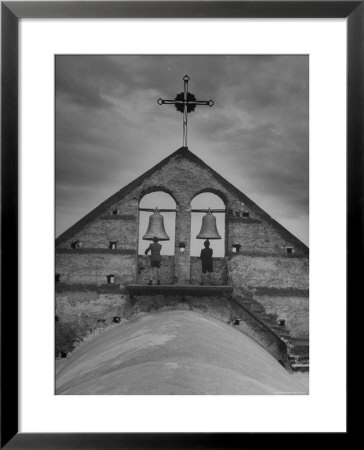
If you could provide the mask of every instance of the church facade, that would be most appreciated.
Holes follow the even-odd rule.
[[[205,192],[216,194],[225,204],[225,256],[215,259],[214,264],[220,277],[218,285],[230,287],[231,301],[237,302],[242,309],[240,314],[235,311],[230,320],[235,324],[244,326],[244,321],[253,321],[255,328],[267,328],[291,350],[291,354],[296,356],[296,366],[306,366],[308,358],[309,288],[309,251],[307,247],[245,195],[194,154],[186,147],[182,147],[106,200],[56,239],[56,321],[60,329],[59,350],[63,352],[65,329],[71,330],[74,339],[98,326],[118,321],[127,320],[135,307],[129,286],[146,285],[148,258],[138,254],[139,220],[139,205],[142,198],[152,192],[162,191],[168,193],[176,202],[175,235],[175,255],[163,257],[161,272],[161,285],[173,285],[175,289],[196,285],[199,278],[200,263],[197,257],[192,257],[190,253],[191,231],[191,201],[198,195]],[[164,305],[159,292],[159,302]]]

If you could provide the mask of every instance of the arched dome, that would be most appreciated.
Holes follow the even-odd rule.
[[[56,394],[164,394],[168,395],[175,394],[189,395],[194,394],[245,394],[306,393],[304,387],[290,374],[264,349],[249,337],[226,324],[206,315],[190,311],[164,311],[144,316],[134,321],[114,327],[86,343],[72,354],[57,371],[56,382]]]

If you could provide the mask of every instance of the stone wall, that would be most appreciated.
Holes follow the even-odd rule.
[[[174,199],[176,203],[175,253],[174,266],[175,270],[174,281],[182,284],[188,282],[192,274],[194,279],[195,269],[191,268],[190,254],[191,222],[191,202],[195,196],[203,192],[211,192],[217,195],[224,201],[227,212],[226,219],[226,232],[227,254],[231,254],[233,244],[241,245],[242,254],[280,255],[285,256],[287,247],[292,248],[293,255],[303,255],[304,247],[299,242],[256,205],[231,185],[219,177],[186,149],[180,149],[163,164],[158,165],[129,189],[123,190],[113,196],[111,201],[107,201],[100,207],[100,214],[90,213],[89,220],[69,237],[62,239],[57,248],[70,249],[73,241],[82,241],[82,249],[107,249],[110,241],[116,241],[118,250],[138,253],[139,202],[144,195],[156,191],[168,192]],[[179,242],[187,243],[186,249],[183,253],[179,251]],[[243,211],[248,214],[247,218],[240,217]],[[112,214],[116,210],[118,214]]]
[[[121,290],[114,287],[114,292],[105,292],[102,287],[86,288],[82,289],[68,285],[58,285],[56,295],[56,356],[65,355],[73,349],[75,345],[89,334],[113,324],[128,321],[142,314],[164,309],[183,309],[194,310],[208,314],[226,323],[233,325],[238,316],[239,322],[235,327],[252,338],[261,345],[278,360],[285,364],[287,360],[286,347],[276,334],[254,317],[251,313],[228,296],[209,296],[201,297],[173,295],[133,296],[132,299]]]
[[[283,256],[287,256],[287,247],[292,248],[292,255],[303,255],[302,251],[290,243],[279,234],[276,231],[270,223],[255,218],[237,218],[233,216],[227,216],[227,237],[228,253],[232,253],[232,245],[239,245],[241,253],[249,254],[253,253],[258,255],[260,254],[264,255],[266,254]]]
[[[107,283],[107,275],[115,275],[115,284],[125,284],[136,280],[136,255],[128,255],[115,253],[110,250],[105,250],[106,253],[96,253],[94,252],[88,253],[86,248],[66,253],[56,253],[56,273],[60,275],[60,280],[62,283],[75,284],[94,284],[99,285]]]
[[[162,259],[160,271],[160,276],[161,284],[174,284],[174,256],[163,256]],[[150,256],[138,255],[138,273],[137,280],[138,284],[148,284],[150,277]],[[156,274],[153,274],[154,280],[156,280]]]
[[[220,257],[213,257],[213,279],[216,284],[224,285],[228,284],[227,275],[227,271],[226,258]],[[201,281],[202,272],[202,268],[201,259],[198,257],[191,257],[191,267],[190,282],[193,284],[199,284]]]
[[[102,328],[113,323],[115,318],[125,319],[127,317],[126,306],[126,295],[119,292],[105,293],[95,290],[87,289],[72,291],[66,288],[56,293],[55,324],[56,346],[56,357],[60,354],[66,354],[74,348],[78,341],[83,339],[89,333],[94,331],[98,328]]]
[[[105,214],[98,217],[73,236],[60,244],[58,248],[71,248],[71,244],[76,241],[82,241],[82,248],[104,249],[108,249],[111,241],[116,243],[116,249],[122,249],[137,250],[138,240],[138,212],[135,207],[135,202],[123,202],[123,212],[132,207],[133,214],[125,214],[113,215],[111,211],[119,206],[117,205]]]
[[[162,191],[169,193],[176,203],[175,255],[162,257],[162,284],[177,283],[198,283],[201,278],[199,257],[190,257],[191,225],[191,202],[196,195],[208,191],[219,196],[224,202],[226,210],[226,252],[229,259],[229,269],[234,288],[249,290],[266,309],[285,317],[295,336],[304,336],[308,331],[308,249],[249,199],[185,149],[181,149],[173,155],[106,201],[72,228],[72,233],[67,233],[57,242],[56,255],[56,273],[60,274],[62,283],[79,288],[78,293],[67,294],[64,287],[57,297],[56,307],[61,318],[59,324],[78,323],[80,328],[87,328],[87,320],[98,321],[97,315],[117,314],[120,306],[119,296],[99,297],[106,294],[94,290],[89,300],[84,302],[84,287],[90,285],[102,287],[106,284],[106,275],[115,274],[115,283],[121,285],[135,282],[148,284],[149,276],[149,262],[147,257],[138,254],[139,216],[138,205],[143,196],[151,192]],[[222,273],[221,284],[228,282],[227,275],[222,269],[225,258],[214,258],[216,275]],[[262,288],[303,291],[293,295],[258,292]],[[91,315],[77,323],[67,311],[75,311],[76,317],[83,312]],[[80,249],[72,249],[71,243],[79,240],[82,244]],[[187,244],[184,252],[179,251],[179,242]],[[116,250],[108,249],[111,241],[116,242]],[[239,245],[239,253],[232,253],[233,245]],[[292,249],[292,254],[287,254],[287,248]],[[80,295],[79,303],[76,295]]]
[[[160,270],[161,284],[174,284],[174,256],[163,256]],[[227,273],[226,258],[218,257],[213,258],[214,278],[214,282],[221,285],[227,285]],[[137,282],[140,284],[147,284],[150,278],[150,257],[148,256],[138,255],[138,273]],[[195,284],[199,284],[201,281],[201,259],[198,257],[191,257],[191,264],[190,283]]]
[[[277,318],[285,321],[285,326],[289,331],[292,338],[308,339],[309,333],[309,296],[296,296],[290,295],[286,296],[278,295],[258,295],[256,294],[254,298],[263,306],[268,314],[275,314]]]
[[[258,256],[236,255],[230,259],[229,268],[234,287],[239,287],[254,288],[258,287],[275,288],[292,288],[305,290],[309,290],[309,263],[308,258],[265,256]]]
[[[290,257],[259,256],[236,255],[229,260],[230,275],[235,289],[245,289],[249,291],[255,300],[263,306],[267,314],[276,315],[277,320],[284,320],[291,337],[308,339],[309,331],[309,265],[308,258],[294,256]]]

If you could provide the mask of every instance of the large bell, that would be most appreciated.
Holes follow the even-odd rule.
[[[158,208],[156,208],[153,214],[150,215],[149,219],[149,223],[147,231],[143,237],[143,240],[153,240],[154,237],[158,238],[158,240],[163,241],[171,240],[170,239],[165,230],[164,225],[164,218],[159,212]]]
[[[204,217],[203,215],[201,229],[199,233],[196,237],[198,239],[221,239],[221,237],[218,232],[216,225],[216,218],[212,213],[210,207]]]

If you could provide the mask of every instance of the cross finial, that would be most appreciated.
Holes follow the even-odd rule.
[[[183,76],[184,86],[184,92],[178,93],[174,100],[164,100],[160,98],[156,101],[159,105],[168,104],[174,104],[176,108],[179,112],[183,113],[183,147],[187,147],[187,114],[194,111],[197,105],[203,105],[212,107],[214,104],[213,100],[201,101],[197,100],[194,94],[188,92],[188,83],[191,78],[187,75]]]

